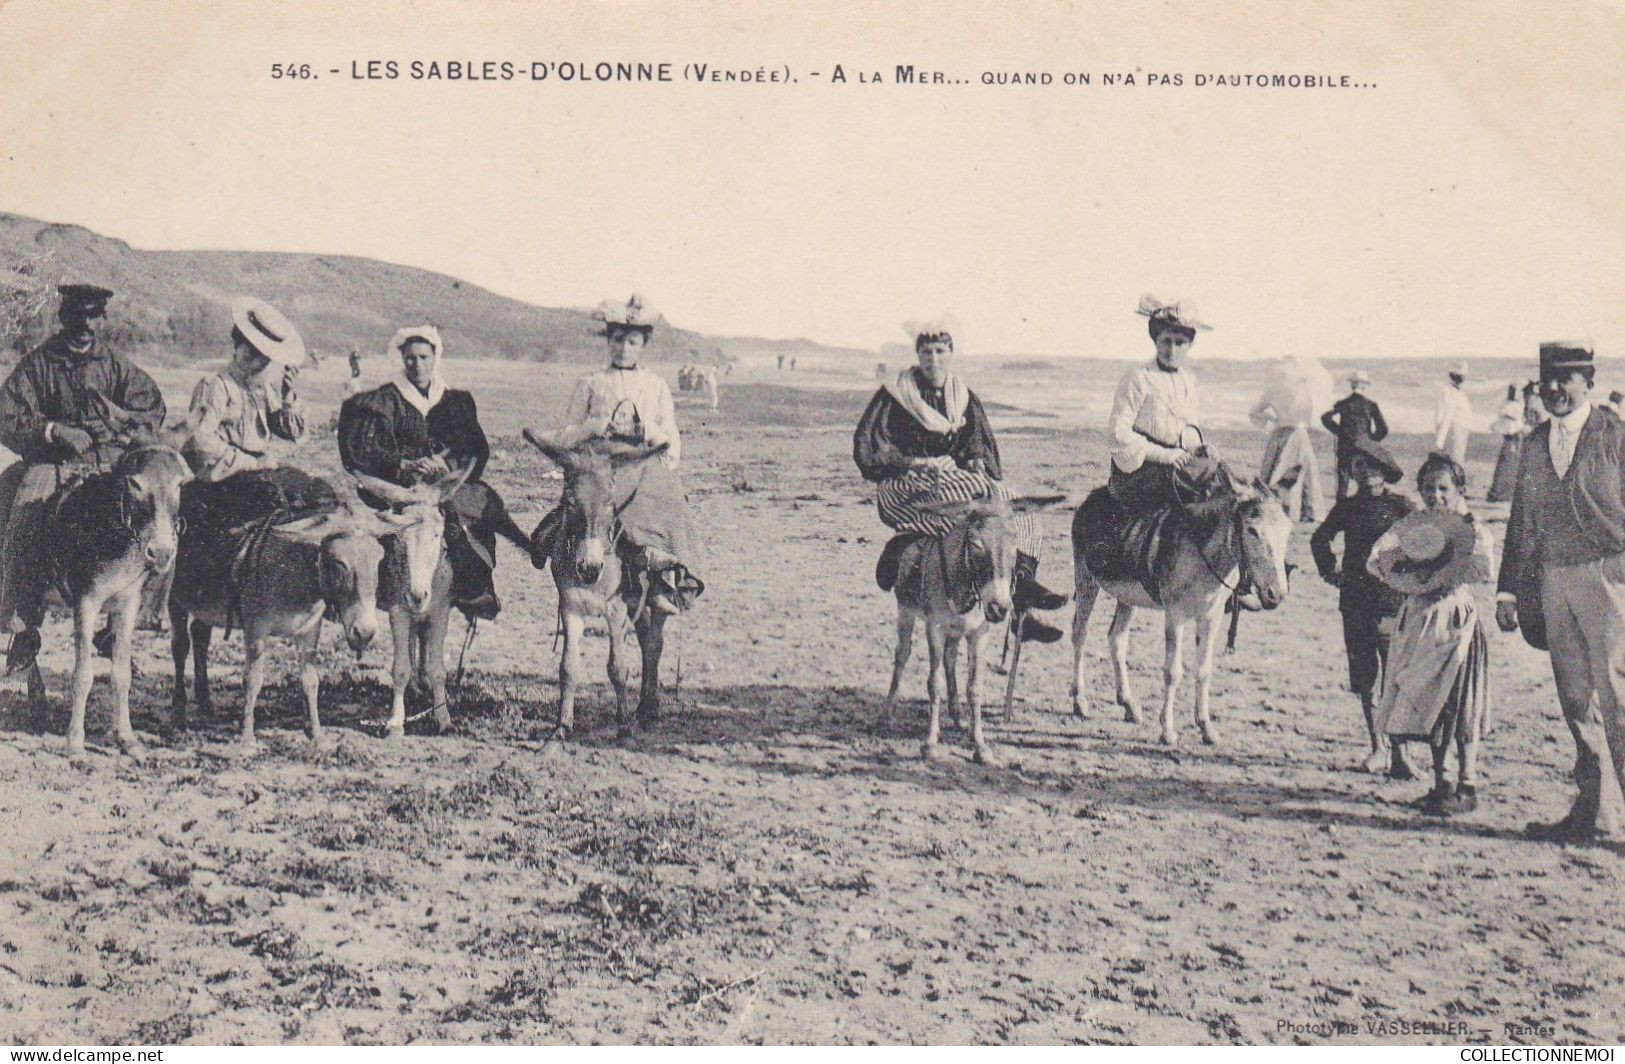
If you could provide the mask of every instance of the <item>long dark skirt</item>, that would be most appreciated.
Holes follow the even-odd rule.
[[[1524,437],[1520,435],[1504,436],[1487,497],[1490,502],[1510,501],[1515,489],[1522,450],[1524,445]]]

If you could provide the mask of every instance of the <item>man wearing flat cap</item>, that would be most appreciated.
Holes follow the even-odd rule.
[[[77,473],[110,468],[122,454],[130,432],[157,430],[166,414],[163,399],[154,381],[125,357],[109,349],[95,334],[113,292],[95,285],[67,284],[60,286],[59,331],[22,359],[0,390],[0,442],[22,459],[4,475],[0,495],[4,531],[0,549],[0,623],[21,629],[8,654],[7,671],[28,665],[37,651],[44,608],[44,567],[36,557],[47,504],[60,485]]]
[[[344,468],[405,486],[432,481],[471,464],[473,471],[448,504],[446,544],[453,575],[451,602],[469,618],[494,619],[501,607],[493,582],[497,534],[529,552],[529,538],[515,525],[496,491],[480,480],[491,452],[470,392],[447,388],[440,371],[443,344],[437,328],[428,324],[398,330],[390,344],[390,355],[400,361],[401,374],[384,385],[346,398],[340,410],[338,441]]]
[[[1545,343],[1540,348],[1540,389],[1550,419],[1535,429],[1522,453],[1499,576],[1497,618],[1504,631],[1522,628],[1527,642],[1549,650],[1559,701],[1576,746],[1574,777],[1579,793],[1567,814],[1557,822],[1529,824],[1531,837],[1559,841],[1580,841],[1625,833],[1625,595],[1625,422],[1590,399],[1594,378],[1593,351],[1578,343]]]

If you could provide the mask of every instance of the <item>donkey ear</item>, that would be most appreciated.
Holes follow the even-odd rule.
[[[984,500],[937,501],[919,504],[915,507],[922,512],[927,513],[953,521],[957,521],[962,519],[982,504]]]
[[[441,502],[448,500],[466,483],[473,473],[476,463],[471,460],[459,469],[454,469],[445,476],[436,481],[433,486]]]
[[[350,476],[358,488],[393,505],[407,506],[419,501],[419,493],[411,489],[359,472],[351,471]]]
[[[1010,507],[1014,512],[1023,514],[1035,512],[1047,509],[1053,506],[1065,504],[1067,500],[1066,495],[1055,494],[1051,495],[1017,496],[1010,501]]]
[[[329,511],[300,518],[274,526],[272,530],[299,543],[319,544],[335,532],[340,530],[341,522],[336,519],[335,512]]]
[[[523,438],[556,464],[565,469],[575,468],[573,451],[548,437],[525,427],[522,431]]]
[[[657,444],[634,444],[617,441],[603,441],[598,445],[614,464],[627,464],[644,461],[665,453],[669,448],[669,443],[664,442]]]

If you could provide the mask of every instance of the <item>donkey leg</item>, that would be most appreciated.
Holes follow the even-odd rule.
[[[184,731],[188,726],[188,698],[186,690],[186,664],[191,652],[191,641],[188,630],[189,619],[184,609],[171,600],[169,607],[171,630],[171,650],[174,669],[174,680],[171,705],[173,727]]]
[[[612,604],[606,612],[608,634],[607,672],[614,696],[618,739],[631,738],[633,732],[627,664],[625,657],[627,651],[625,638],[628,625],[623,609]]]
[[[971,738],[974,760],[980,764],[992,766],[997,763],[989,745],[984,739],[982,705],[978,688],[981,653],[989,632],[985,625],[965,640],[967,652],[966,673],[966,698],[969,704],[971,719]]]
[[[255,733],[255,708],[264,683],[268,645],[268,639],[261,633],[245,629],[243,633],[245,662],[244,705],[240,738],[240,745],[244,753],[253,753],[257,744]]]
[[[450,733],[454,727],[449,711],[449,698],[447,688],[447,670],[444,648],[449,620],[449,606],[445,609],[435,609],[422,626],[423,632],[419,664],[423,684],[433,707],[433,714],[438,733]]]
[[[942,662],[947,694],[947,704],[950,722],[954,730],[961,730],[963,726],[960,710],[960,692],[958,680],[958,659],[963,638],[956,635],[949,635],[945,638]]]
[[[206,718],[212,710],[212,697],[208,672],[208,660],[212,634],[212,626],[204,622],[195,619],[190,622],[190,630],[194,671],[194,698],[198,715]]]
[[[660,668],[663,651],[664,631],[667,615],[657,610],[644,610],[645,615],[637,629],[641,653],[640,699],[637,708],[637,720],[640,726],[650,727],[657,723],[660,717]]]
[[[1132,690],[1128,671],[1127,652],[1129,631],[1135,611],[1134,607],[1118,602],[1108,634],[1108,644],[1113,670],[1117,704],[1123,708],[1126,722],[1137,724],[1143,720],[1139,703]]]
[[[1183,674],[1183,654],[1185,629],[1188,622],[1170,613],[1165,615],[1165,654],[1163,675],[1165,686],[1161,717],[1162,731],[1161,744],[1170,746],[1177,745],[1178,738],[1174,716],[1174,708],[1178,690]]]
[[[132,674],[132,655],[133,635],[142,604],[142,588],[139,584],[115,601],[115,611],[112,618],[114,637],[111,673],[111,681],[115,697],[114,734],[121,749],[132,758],[139,760],[145,751],[130,722],[129,702]]]
[[[886,700],[884,713],[886,725],[890,726],[894,722],[901,682],[911,653],[913,636],[917,615],[911,610],[900,606],[896,623],[896,644],[894,652],[894,668]]]
[[[312,749],[320,745],[323,735],[318,704],[320,676],[316,663],[322,621],[319,616],[308,633],[300,641],[300,681],[307,705],[307,732]]]
[[[582,667],[582,651],[581,646],[584,634],[584,617],[573,609],[566,609],[563,620],[564,640],[563,657],[560,668],[560,700],[557,718],[558,729],[567,735],[575,729],[575,703]]]
[[[940,732],[941,698],[941,675],[944,653],[945,633],[940,625],[927,618],[926,634],[929,657],[928,688],[929,716],[927,733],[922,746],[923,759],[930,760],[937,756]]]
[[[1201,733],[1204,744],[1213,745],[1217,743],[1217,735],[1209,713],[1210,686],[1214,669],[1215,650],[1220,628],[1224,619],[1222,600],[1206,617],[1199,618],[1196,626],[1197,656],[1195,703],[1195,721]]]
[[[1074,613],[1071,630],[1073,667],[1070,691],[1073,715],[1081,719],[1088,717],[1088,699],[1084,692],[1084,647],[1089,622],[1099,594],[1099,587],[1088,572],[1081,559],[1075,559]]]
[[[72,682],[70,720],[66,738],[66,746],[70,756],[83,754],[85,747],[85,723],[86,707],[93,683],[95,654],[93,643],[93,634],[100,615],[100,602],[93,604],[83,599],[76,603],[74,613],[75,664]]]
[[[393,740],[403,739],[406,715],[406,694],[413,678],[412,661],[412,642],[415,637],[413,618],[407,609],[398,608],[390,610],[390,623],[392,642],[392,666],[391,670],[392,696],[390,717],[386,727],[386,738]]]

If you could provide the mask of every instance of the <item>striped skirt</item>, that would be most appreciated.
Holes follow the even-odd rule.
[[[931,505],[994,498],[1010,500],[1010,492],[1000,483],[984,474],[951,467],[915,470],[880,483],[876,499],[881,520],[893,530],[915,532],[941,537],[952,530],[954,523],[951,519],[923,508]],[[1016,514],[1014,527],[1019,551],[1036,559],[1039,555],[1039,536],[1035,520],[1028,514]]]

